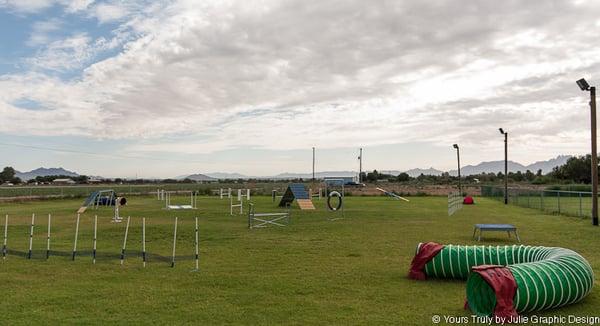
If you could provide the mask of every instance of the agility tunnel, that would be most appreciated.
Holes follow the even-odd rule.
[[[594,282],[593,270],[587,260],[577,253],[568,249],[553,247],[515,245],[509,246],[473,246],[443,245],[432,242],[418,244],[409,274],[410,278],[424,280],[428,277],[463,279],[467,279],[466,292],[467,300],[466,305],[476,314],[481,316],[516,317],[520,313],[545,310],[572,304],[581,300],[591,292]]]

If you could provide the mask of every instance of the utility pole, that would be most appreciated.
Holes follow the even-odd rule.
[[[591,147],[592,152],[591,156],[592,174],[592,221],[594,226],[598,226],[599,223],[598,218],[598,167],[597,152],[596,109],[596,88],[591,86],[590,91],[590,97],[591,119]]]
[[[359,158],[358,156],[359,164],[359,177],[358,179],[359,183],[362,183],[362,148],[360,148],[359,151]]]
[[[315,181],[315,147],[312,147],[312,181]]]

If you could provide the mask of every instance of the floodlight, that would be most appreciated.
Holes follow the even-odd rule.
[[[499,130],[501,134],[505,134],[505,130],[504,132],[503,128],[499,128]]]
[[[460,147],[456,144],[453,144],[453,148],[457,149]]]
[[[590,89],[590,86],[584,78],[580,79],[581,80],[576,81],[577,85],[579,86],[582,91],[586,91]]]

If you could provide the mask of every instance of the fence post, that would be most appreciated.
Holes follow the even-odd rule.
[[[528,190],[527,197],[527,207],[530,208],[530,194]]]
[[[557,191],[557,198],[558,212],[560,215],[561,211],[560,198],[560,191]]]
[[[541,210],[544,211],[544,192],[542,189],[541,194]]]
[[[582,217],[582,194],[583,193],[579,192],[579,217]]]

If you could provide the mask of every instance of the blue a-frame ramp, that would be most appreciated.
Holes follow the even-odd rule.
[[[314,205],[313,205],[309,194],[306,188],[303,184],[297,183],[293,183],[295,184],[290,184],[283,195],[281,200],[278,206],[281,207],[285,207],[291,204],[295,199],[297,201],[301,209],[315,209]]]

